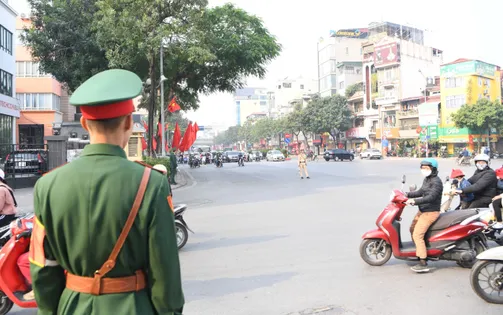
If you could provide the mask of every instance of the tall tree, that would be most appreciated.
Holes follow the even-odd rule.
[[[251,75],[261,77],[265,76],[265,64],[279,54],[280,47],[262,24],[261,20],[232,5],[206,9],[207,0],[138,0],[125,2],[116,0],[99,0],[97,4],[100,9],[96,15],[95,24],[100,45],[106,49],[111,65],[123,67],[133,66],[131,61],[143,57],[147,59],[149,66],[149,77],[151,82],[150,95],[155,95],[159,74],[157,66],[160,55],[160,47],[162,42],[164,47],[164,70],[162,74],[167,78],[165,96],[168,100],[176,95],[181,102],[183,108],[198,108],[198,94],[219,91],[231,92],[243,85],[243,78]],[[153,100],[147,107],[151,113],[155,111]]]
[[[345,131],[352,127],[352,121],[354,117],[352,110],[347,106],[347,100],[344,96],[337,95],[329,97],[321,98],[317,97],[312,100],[305,109],[306,114],[310,119],[308,129],[312,132],[318,134],[328,132],[332,137],[335,143],[339,141],[340,133]]]
[[[264,77],[267,63],[279,55],[281,47],[264,26],[259,18],[229,4],[219,7],[207,8],[207,0],[139,0],[135,1],[103,0],[28,0],[33,7],[34,27],[25,33],[26,43],[32,50],[35,57],[40,59],[42,70],[55,75],[60,82],[66,83],[72,91],[89,77],[110,67],[118,67],[134,71],[145,81],[150,78],[150,91],[144,95],[142,105],[149,110],[149,132],[154,132],[154,123],[158,106],[153,104],[161,73],[159,67],[161,41],[165,43],[164,54],[165,98],[167,103],[175,94],[183,110],[198,109],[198,94],[219,91],[231,92],[243,86],[243,79],[248,76]]]
[[[90,77],[98,72],[108,69],[108,61],[105,54],[105,50],[100,47],[96,41],[96,32],[90,28],[94,15],[97,11],[96,0],[67,1],[59,0],[27,0],[32,8],[32,27],[25,30],[20,38],[30,47],[32,54],[40,63],[40,70],[52,74],[57,80],[65,84],[72,91]]]
[[[502,131],[503,125],[503,105],[498,101],[492,102],[484,98],[479,100],[474,104],[465,104],[456,112],[452,114],[452,119],[458,128],[468,128],[479,133],[481,136],[483,133],[487,134],[487,146],[490,147],[490,140],[491,128],[495,128]]]

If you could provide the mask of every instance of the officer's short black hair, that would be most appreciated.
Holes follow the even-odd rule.
[[[120,117],[107,119],[97,120],[87,120],[88,127],[99,132],[104,133],[111,133],[115,132],[118,129],[128,116],[122,116]]]

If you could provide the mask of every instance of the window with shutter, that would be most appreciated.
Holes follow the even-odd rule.
[[[139,138],[137,137],[131,137],[128,142],[128,156],[131,157],[136,157],[138,156],[138,152]]]

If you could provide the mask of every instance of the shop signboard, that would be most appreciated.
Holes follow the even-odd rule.
[[[362,39],[368,37],[369,33],[367,28],[357,28],[353,29],[343,29],[336,31],[331,30],[330,33],[330,37],[339,37],[358,38]]]
[[[471,60],[473,61],[468,61],[441,66],[440,71],[440,75],[443,77],[450,77],[454,76],[463,75],[475,74],[486,77],[491,77],[491,78],[495,77],[496,66],[479,61]]]

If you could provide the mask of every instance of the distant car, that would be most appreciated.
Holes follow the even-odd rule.
[[[346,160],[353,161],[354,159],[354,155],[350,152],[346,150],[340,149],[333,149],[331,150],[327,150],[324,154],[324,158],[327,162],[332,159],[335,161],[341,161]]]
[[[223,158],[224,162],[237,162],[239,157],[239,154],[243,154],[242,152],[236,151],[227,151],[223,153]]]
[[[24,177],[33,176],[39,176],[47,172],[48,168],[47,159],[47,151],[43,150],[38,150],[34,149],[32,150],[17,150],[12,152],[8,154],[5,160],[4,166],[4,170],[6,177],[13,176],[20,176]]]
[[[285,157],[281,151],[277,150],[271,150],[267,152],[266,159],[268,161],[285,161]]]
[[[377,149],[366,149],[360,153],[360,157],[361,159],[365,158],[372,159],[382,159],[382,156],[381,152]]]

